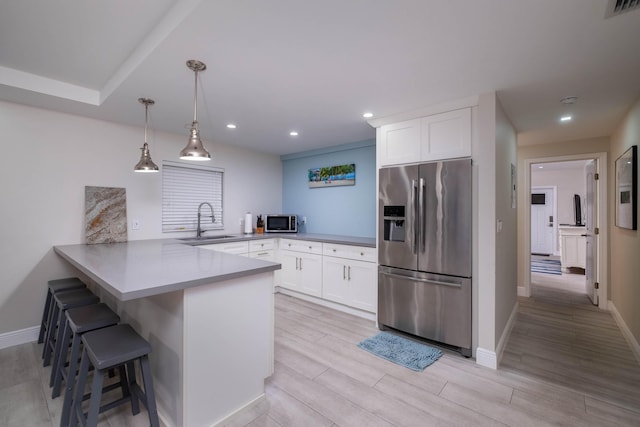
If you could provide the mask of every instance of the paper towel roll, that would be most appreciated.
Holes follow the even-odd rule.
[[[244,225],[244,232],[245,234],[249,234],[253,233],[253,223],[252,214],[248,212],[245,216]]]

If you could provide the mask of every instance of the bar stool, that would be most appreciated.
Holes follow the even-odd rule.
[[[71,342],[69,357],[68,370],[66,366],[66,354],[63,350],[52,371],[52,399],[60,395],[62,381],[65,380],[65,394],[60,425],[64,426],[68,425],[70,414],[72,395],[80,351],[81,335],[87,332],[110,326],[116,325],[120,320],[119,316],[103,303],[67,309],[63,336],[60,343],[62,349],[67,348]]]
[[[61,324],[60,324],[66,310],[73,308],[91,304],[95,304],[99,302],[99,298],[88,289],[78,289],[69,291],[59,292],[53,295],[54,303],[52,309],[51,318],[47,332],[43,352],[43,366],[49,366],[51,362],[51,356],[54,352],[56,342],[62,338],[63,329]]]
[[[86,286],[79,278],[74,277],[72,278],[57,279],[48,281],[48,289],[44,308],[41,323],[38,339],[39,344],[43,342],[49,323],[51,312],[53,295],[58,292],[68,290],[85,288]]]
[[[159,423],[148,356],[151,351],[151,345],[138,334],[127,324],[121,324],[83,333],[81,337],[83,348],[81,363],[76,383],[74,387],[73,398],[71,405],[71,418],[69,426],[76,427],[79,420],[83,426],[97,426],[98,414],[117,406],[130,401],[133,415],[140,413],[139,402],[140,399],[147,409],[151,427],[158,427]],[[103,389],[104,375],[111,368],[119,368],[121,382],[117,383],[122,389],[123,397],[100,407]],[[84,398],[84,390],[90,367],[94,368],[88,413],[83,413],[82,404]],[[144,392],[136,381],[135,360],[139,361],[144,387]]]

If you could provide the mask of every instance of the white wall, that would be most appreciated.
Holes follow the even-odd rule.
[[[476,268],[474,279],[478,288],[477,308],[478,336],[477,363],[496,368],[517,301],[517,286],[516,251],[517,221],[516,210],[512,208],[511,195],[511,164],[516,165],[516,132],[504,113],[494,92],[480,95],[478,109],[478,133],[473,150],[474,165],[477,170],[478,224],[474,224],[477,231],[475,251],[477,255]],[[498,233],[498,221],[501,229]]]
[[[128,230],[129,240],[175,237],[180,233],[166,234],[161,233],[161,174],[139,174],[133,172],[133,166],[137,163],[144,138],[143,121],[140,127],[125,126],[0,101],[0,135],[4,153],[0,158],[0,198],[2,205],[0,260],[2,283],[0,287],[0,334],[38,326],[43,306],[47,280],[76,274],[51,251],[54,245],[84,243],[84,186],[125,187],[127,194],[127,215],[129,222],[134,218],[140,220],[141,230]],[[282,167],[279,157],[226,145],[204,142],[214,158],[209,165],[225,168],[224,197],[225,234],[241,232],[239,221],[245,212],[279,212],[282,205]],[[177,160],[177,154],[187,142],[187,133],[180,135],[150,131],[149,141],[152,158],[159,165],[165,160]]]
[[[570,167],[559,169],[540,169],[533,165],[531,173],[531,186],[555,186],[557,189],[557,223],[575,225],[574,214],[574,194],[580,195],[583,207],[586,199],[586,173],[584,167]],[[584,211],[582,220],[584,220]]]

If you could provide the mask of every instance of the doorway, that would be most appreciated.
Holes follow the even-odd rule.
[[[546,249],[540,252],[550,259],[558,259],[562,263],[562,228],[569,229],[576,239],[587,239],[586,221],[590,219],[590,252],[584,244],[577,245],[581,248],[580,258],[583,262],[567,262],[573,265],[561,265],[562,273],[581,272],[580,278],[583,282],[584,294],[590,295],[595,305],[602,309],[606,309],[607,299],[607,261],[606,257],[607,237],[607,191],[606,187],[607,153],[586,154],[524,160],[524,174],[523,190],[527,208],[523,213],[523,244],[527,251],[520,264],[523,268],[523,286],[518,288],[518,295],[531,297],[532,266],[532,252],[537,253],[537,243],[532,236],[535,221],[545,224],[542,220],[536,218],[537,214],[533,205],[532,194],[540,194],[533,187],[553,186],[551,182],[533,182],[532,168],[561,166],[563,162],[581,161],[582,175],[585,179],[582,191],[566,191],[558,185],[556,199],[564,197],[562,202],[556,201],[557,211],[553,217],[553,224],[558,230],[552,251]],[[590,208],[587,205],[586,174],[586,163],[593,159],[591,174],[599,179],[595,181],[589,195]],[[593,268],[588,270],[591,275],[592,287],[587,286],[585,274],[588,251]],[[579,193],[580,209],[576,211],[574,196]],[[549,214],[540,217],[546,220],[546,227],[551,228]],[[569,247],[572,237],[567,237],[565,249]],[[586,209],[592,209],[591,214],[586,214]],[[548,282],[558,282],[557,277]],[[562,174],[561,168],[556,174]],[[572,282],[574,287],[576,276]]]

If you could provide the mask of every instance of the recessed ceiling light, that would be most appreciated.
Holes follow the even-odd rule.
[[[289,134],[291,136],[297,136],[300,134],[296,131],[290,131]]]
[[[572,120],[572,116],[568,115],[566,116],[562,116],[560,119],[560,121],[565,122],[570,121]]]
[[[543,169],[544,166],[540,165],[539,164],[538,169]]]
[[[235,125],[236,124],[230,123],[226,125],[227,128],[232,129],[236,129],[237,126]]]
[[[363,113],[362,117],[365,118],[369,118],[373,117],[373,113],[369,112],[364,112],[366,113]]]

